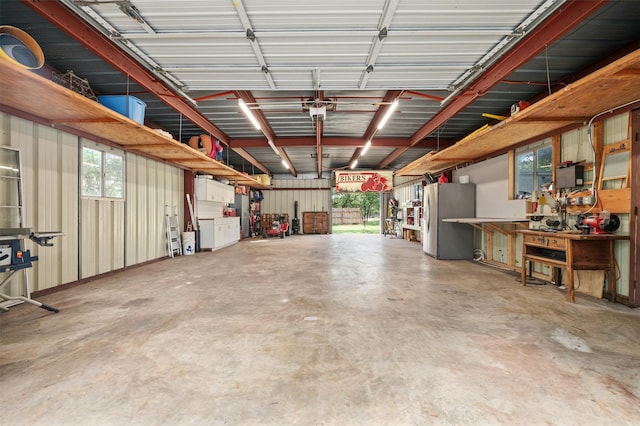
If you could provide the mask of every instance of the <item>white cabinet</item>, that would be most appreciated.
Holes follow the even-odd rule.
[[[208,180],[204,179],[195,179],[195,196],[196,200],[201,201],[214,201],[214,195],[213,186],[207,184]]]
[[[208,219],[204,220],[199,220],[200,248],[207,250],[213,249],[215,245],[214,242],[214,233],[215,227],[213,219]]]
[[[195,193],[197,201],[206,201],[222,203],[234,203],[235,199],[235,194],[234,189],[231,185],[226,185],[211,179],[195,179]]]
[[[223,184],[211,179],[197,178],[194,182],[195,201],[194,206],[196,215],[200,220],[205,219],[214,219],[223,217],[223,211],[227,203],[231,204],[235,202],[235,192],[233,186]]]
[[[226,217],[222,218],[200,220],[200,245],[202,249],[211,250],[217,250],[233,244],[239,241],[240,237],[240,228],[239,217]]]
[[[240,217],[223,217],[223,209],[226,204],[231,204],[235,202],[235,194],[234,187],[209,179],[197,178],[195,182],[196,213],[199,218],[200,232],[200,247],[205,250],[217,250],[221,248],[226,247],[239,241],[240,237]]]
[[[237,220],[235,220],[232,222],[233,226],[231,234],[233,236],[231,237],[236,236],[239,240],[241,237],[241,228],[240,219],[238,216]]]
[[[224,219],[219,219],[215,221],[214,240],[214,249],[217,249],[223,246],[226,239]]]

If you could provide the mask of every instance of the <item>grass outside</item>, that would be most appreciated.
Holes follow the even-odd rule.
[[[359,224],[337,225],[333,225],[332,230],[332,234],[380,234],[380,222],[379,218],[377,218],[368,220],[366,224]]]

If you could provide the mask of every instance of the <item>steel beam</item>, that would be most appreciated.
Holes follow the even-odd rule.
[[[58,2],[54,1],[31,1],[23,0],[23,3],[41,15],[102,59],[124,74],[128,76],[162,101],[206,132],[228,145],[229,138],[224,132],[209,121],[186,100],[176,94],[152,73],[123,51],[111,41],[86,22]]]
[[[385,95],[382,101],[382,105],[380,105],[368,127],[363,135],[364,141],[370,140],[375,136],[378,131],[378,125],[383,118],[387,109],[390,108],[390,104],[404,93],[400,90],[389,90]]]
[[[388,166],[391,162],[395,160],[409,149],[408,147],[404,147],[402,148],[398,148],[396,149],[390,154],[381,161],[376,167],[378,170],[383,169]]]
[[[317,174],[318,178],[322,178],[322,147],[323,125],[323,121],[321,121],[316,118],[316,143],[317,165]],[[324,99],[324,91],[317,91],[316,99],[321,103]]]
[[[317,168],[318,178],[322,178],[322,153],[323,149],[322,145],[323,123],[322,121],[316,121],[316,144],[317,164]]]
[[[408,138],[377,138],[372,148],[436,148],[444,148],[454,144],[455,140],[428,138],[423,140],[411,146]],[[361,138],[341,137],[322,137],[322,147],[352,147],[363,146],[367,142]],[[273,142],[279,147],[317,147],[316,137],[286,137],[284,138],[278,138]],[[271,149],[263,138],[249,138],[245,139],[232,139],[230,142],[230,147],[235,148],[260,148]]]
[[[518,68],[533,58],[551,44],[570,31],[606,4],[608,0],[571,0],[539,25],[514,48],[508,52],[463,91],[461,95],[455,98],[428,122],[423,125],[410,139],[412,145],[426,137],[452,117],[473,102],[476,98],[481,96]]]
[[[267,139],[275,143],[276,137],[275,133],[271,127],[263,112],[259,109],[251,109],[251,111],[260,124],[262,133],[264,134]],[[238,91],[233,91],[238,99],[242,99],[246,104],[250,105],[257,104],[257,102],[255,98],[250,91],[236,90]]]
[[[254,166],[265,173],[271,176],[272,172],[265,166],[252,156],[243,148],[238,147],[234,147],[231,144],[231,149],[240,156]]]
[[[278,148],[278,150],[282,159],[285,163],[287,163],[290,173],[295,177],[297,177],[297,171],[291,160],[284,149],[282,148]]]

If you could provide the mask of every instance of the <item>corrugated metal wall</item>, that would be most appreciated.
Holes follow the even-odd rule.
[[[80,278],[85,278],[104,273],[124,267],[124,211],[125,199],[84,198],[80,200],[81,211],[80,218]],[[90,148],[105,149],[104,146],[88,140],[81,140],[81,146],[86,146]],[[107,150],[116,154],[124,154],[124,152],[107,147]]]
[[[54,247],[41,247],[27,240],[25,246],[40,258],[28,271],[31,290],[40,290],[50,288],[62,283],[75,281],[78,277],[78,204],[77,200],[78,188],[78,137],[66,133],[6,114],[0,114],[0,124],[2,132],[2,145],[20,149],[22,158],[23,194],[23,204],[25,208],[25,225],[37,231],[60,231],[66,234],[53,240]],[[14,293],[20,288],[22,274],[16,274],[10,290]]]
[[[394,177],[394,188],[393,192],[394,196],[398,201],[399,205],[399,211],[402,211],[402,208],[405,207],[407,202],[412,201],[416,199],[415,186],[418,185],[422,185],[422,178],[414,176],[400,176],[398,177]]]
[[[81,146],[104,146],[55,129],[6,114],[0,114],[1,145],[19,148],[22,154],[24,201],[27,226],[38,231],[60,231],[65,235],[54,239],[54,247],[41,247],[29,241],[25,245],[40,258],[28,272],[32,291],[42,290],[161,257],[166,256],[165,224],[165,205],[177,206],[178,214],[182,219],[183,173],[181,169],[132,154],[125,154],[126,191],[124,200],[79,198],[79,151]],[[11,294],[18,294],[22,284],[21,274],[17,274],[10,285]]]
[[[171,214],[177,213],[179,217],[179,223],[183,223],[184,174],[181,169],[129,153],[126,157],[126,172],[127,176],[126,195],[127,199],[126,208],[126,266],[132,265],[165,256],[167,252],[165,233],[165,216],[167,212]]]
[[[264,199],[261,203],[261,213],[288,213],[290,218],[294,218],[294,202],[298,200],[298,218],[302,221],[302,216],[303,212],[322,211],[331,212],[332,205],[331,198],[331,181],[327,179],[278,179],[272,181],[273,190],[267,190],[263,191]]]

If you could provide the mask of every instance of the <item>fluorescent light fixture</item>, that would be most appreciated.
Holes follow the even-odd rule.
[[[358,163],[358,159],[356,159],[351,163],[350,167],[351,169],[355,169],[355,167],[356,167]]]
[[[364,155],[367,152],[371,145],[371,140],[368,140],[365,145],[361,151],[360,155]]]
[[[378,130],[381,130],[389,119],[392,114],[398,106],[399,100],[396,98],[391,105],[387,110],[384,116],[380,122],[377,127]]]
[[[289,165],[287,163],[283,158],[282,161],[282,165],[287,169],[289,169]]]
[[[261,130],[261,128],[260,124],[253,114],[242,99],[238,100],[239,105],[242,110],[252,123],[257,130]]]

